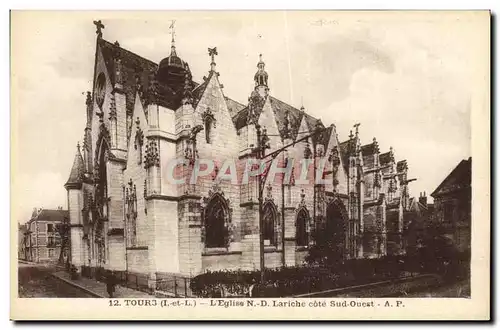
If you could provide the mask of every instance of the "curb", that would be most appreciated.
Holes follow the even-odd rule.
[[[368,289],[383,285],[389,285],[399,283],[403,283],[408,281],[430,277],[435,278],[439,278],[438,276],[431,274],[419,274],[421,275],[403,277],[390,280],[375,282],[353,286],[332,289],[321,291],[302,294],[291,296],[297,298],[314,297],[315,295],[329,293],[347,293],[350,291],[361,289]]]
[[[18,263],[29,265],[38,265],[38,263],[34,262],[32,262],[24,260],[18,259]]]
[[[53,273],[50,275],[64,282],[82,290],[88,293],[97,298],[107,298],[95,292],[84,287],[71,281],[56,275]]]

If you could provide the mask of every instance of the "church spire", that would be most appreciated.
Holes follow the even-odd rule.
[[[169,26],[171,37],[171,56],[177,56],[176,52],[175,43],[175,20],[172,20],[170,27]]]
[[[256,73],[254,77],[255,85],[255,91],[257,91],[260,95],[262,97],[265,99],[268,95],[269,88],[268,87],[268,75],[266,71],[265,70],[265,64],[263,60],[262,59],[262,54],[260,54],[259,57],[259,61],[257,64],[258,71]]]
[[[84,175],[84,163],[83,158],[80,151],[80,143],[77,144],[77,149],[74,160],[68,180],[65,185],[66,190],[73,189],[80,189],[83,181]]]
[[[259,54],[259,61],[257,65],[258,70],[254,77],[254,82],[255,80],[256,87],[263,86],[268,87],[268,75],[266,71],[265,70],[265,64],[263,60],[262,59],[262,54]]]

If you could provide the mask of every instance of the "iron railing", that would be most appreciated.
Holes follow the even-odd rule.
[[[149,288],[148,281],[149,278],[147,274],[142,274],[132,273],[125,271],[112,271],[112,275],[113,274],[118,284],[125,287],[136,290],[144,292],[151,294],[151,289]],[[108,271],[102,267],[81,266],[81,274],[82,276],[90,279],[94,279],[100,282],[105,282],[107,277]]]
[[[190,288],[190,278],[181,276],[174,275],[170,275],[164,278],[157,279],[156,284],[156,291],[163,294],[170,296],[177,297],[192,297],[194,296]]]

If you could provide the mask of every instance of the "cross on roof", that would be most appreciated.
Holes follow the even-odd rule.
[[[217,48],[215,47],[213,48],[208,48],[209,57],[210,55],[211,57],[212,63],[214,63],[214,56],[217,55],[218,55],[217,50]]]
[[[356,134],[358,134],[359,130],[358,129],[360,125],[360,123],[355,123],[357,124],[353,125],[355,128]]]
[[[170,28],[169,26],[170,32],[170,33],[172,36],[172,45],[175,41],[175,22],[177,21],[173,20],[171,22]]]
[[[104,24],[102,24],[101,20],[98,20],[93,22],[96,27],[96,33],[98,36],[98,38],[102,37],[102,29],[106,28],[105,27]]]

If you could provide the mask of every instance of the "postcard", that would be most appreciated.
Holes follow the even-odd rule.
[[[11,320],[489,320],[490,308],[490,12],[484,11],[86,11],[11,11],[11,129],[12,133]]]

